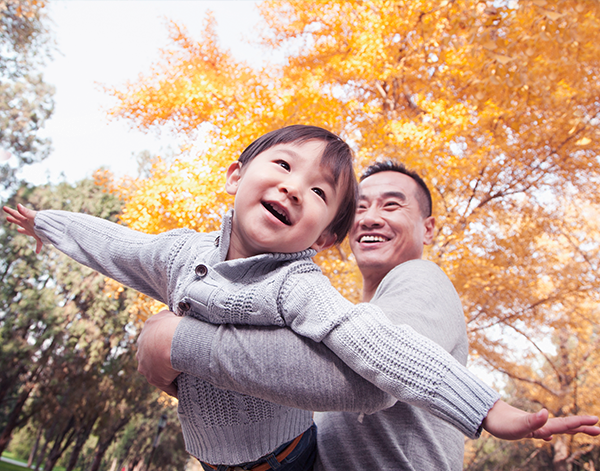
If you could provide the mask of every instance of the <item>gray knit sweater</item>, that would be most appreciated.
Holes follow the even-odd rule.
[[[275,402],[305,408],[308,402],[313,409],[327,411],[315,414],[318,431],[318,455],[314,470],[327,471],[362,469],[419,471],[423,470],[456,471],[463,469],[464,435],[458,430],[425,410],[402,402],[369,415],[345,411],[335,411],[339,405],[338,392],[355,397],[365,394],[359,382],[329,384],[326,367],[340,360],[321,344],[296,335],[289,329],[227,325],[217,326],[186,317],[178,326],[171,346],[171,359],[175,368],[206,380],[217,386],[251,394]],[[466,364],[468,345],[464,315],[459,297],[449,279],[435,263],[423,260],[411,260],[394,268],[382,280],[371,302],[379,306],[393,323],[409,325],[441,346],[463,364]],[[315,378],[314,371],[325,372]]]
[[[400,400],[424,408],[454,425],[469,437],[476,436],[483,418],[498,398],[497,394],[478,380],[439,346],[417,334],[409,326],[393,325],[376,306],[368,304],[352,305],[335,290],[310,258],[315,252],[311,250],[290,254],[264,254],[244,259],[226,261],[231,227],[231,213],[225,216],[221,233],[200,234],[190,230],[180,229],[157,235],[148,235],[93,217],[58,211],[41,211],[36,218],[36,232],[44,242],[50,243],[76,260],[124,284],[167,304],[172,311],[216,323],[287,326],[300,335],[325,344],[357,373]],[[311,423],[311,413],[219,389],[188,374],[178,378],[180,403],[179,412],[187,450],[193,455],[208,463],[231,464],[254,460],[304,431]]]

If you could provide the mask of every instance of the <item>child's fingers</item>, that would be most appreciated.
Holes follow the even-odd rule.
[[[36,241],[36,247],[35,251],[39,254],[42,248],[43,244],[41,240],[36,234],[34,230],[34,220],[37,213],[36,211],[29,209],[19,204],[16,210],[7,206],[2,207],[4,211],[7,215],[6,218],[8,222],[18,225],[17,232],[33,237]]]
[[[6,214],[7,212],[7,220],[11,222],[14,222],[14,218],[18,216],[19,214],[17,211],[7,206],[3,206],[3,210]]]
[[[34,219],[37,212],[24,206],[18,203],[17,208],[18,212],[27,218],[27,219],[32,220]]]

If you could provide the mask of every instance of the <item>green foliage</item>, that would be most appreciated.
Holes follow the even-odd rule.
[[[44,27],[43,2],[32,0],[0,0],[0,142],[1,162],[6,155],[13,155],[9,162],[0,164],[0,188],[14,188],[16,181],[16,171],[23,166],[43,160],[50,153],[50,139],[39,137],[39,132],[52,113],[54,88],[44,82],[42,76],[35,71],[49,54],[49,31]]]
[[[149,422],[147,432],[138,429],[138,447],[129,447],[132,453],[142,456],[156,433],[154,420],[173,405],[159,399],[159,391],[152,387],[136,372],[135,347],[139,326],[130,319],[129,309],[138,294],[118,286],[104,276],[76,263],[50,247],[45,247],[40,255],[34,254],[32,241],[4,224],[1,229],[0,275],[3,281],[0,288],[0,450],[5,447],[16,429],[27,424],[26,437],[21,436],[17,448],[28,442],[38,452],[31,459],[41,462],[44,469],[48,471],[60,463],[69,471],[81,466],[93,471],[106,467],[105,454],[131,420]],[[21,203],[33,208],[48,208],[79,211],[115,221],[122,205],[119,199],[91,180],[85,180],[74,185],[64,184],[37,187],[21,186],[8,203],[12,206]],[[173,454],[185,456],[180,438],[173,437],[168,463],[179,463],[181,459],[172,459]],[[168,434],[180,434],[178,425]]]

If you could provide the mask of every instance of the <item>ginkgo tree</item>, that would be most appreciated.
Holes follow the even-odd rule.
[[[286,60],[257,68],[238,60],[218,45],[214,19],[208,15],[202,37],[194,40],[181,24],[169,24],[171,43],[152,69],[135,81],[109,91],[118,101],[111,114],[143,130],[168,129],[188,137],[188,144],[176,159],[156,159],[150,178],[125,181],[119,188],[128,200],[122,218],[129,226],[152,233],[183,226],[214,231],[231,200],[223,191],[225,169],[250,142],[266,132],[294,123],[317,124],[340,134],[355,148],[357,172],[376,159],[397,159],[420,172],[432,188],[437,226],[435,243],[426,254],[448,273],[463,300],[474,360],[498,369],[516,381],[518,392],[557,415],[597,412],[598,402],[593,393],[597,369],[599,262],[597,228],[593,223],[598,207],[600,125],[600,3],[590,0],[539,0],[504,2],[459,0],[351,1],[333,0],[325,2],[277,1],[261,3],[263,48],[282,52]],[[361,280],[346,245],[319,255],[317,260],[343,294],[358,301]],[[565,469],[568,459],[593,440],[577,437],[553,452],[555,469]]]

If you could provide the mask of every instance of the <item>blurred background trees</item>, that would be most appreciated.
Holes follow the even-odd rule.
[[[23,166],[37,162],[47,157],[51,149],[50,140],[40,136],[40,130],[52,113],[54,104],[52,97],[54,91],[53,87],[45,83],[39,69],[49,57],[52,47],[51,36],[44,17],[44,0],[0,0],[0,189],[15,188],[17,170]]]
[[[68,471],[75,469],[108,469],[112,462],[117,466],[144,469],[151,450],[159,419],[164,414],[168,415],[168,428],[163,437],[171,446],[157,455],[163,459],[162,469],[181,469],[187,459],[173,404],[164,398],[137,373],[135,343],[141,325],[132,318],[128,309],[139,295],[122,287],[91,270],[83,267],[51,248],[45,248],[41,255],[36,255],[30,240],[3,223],[0,233],[2,241],[0,296],[0,451],[4,451],[13,436],[20,430],[15,447],[28,454],[30,465],[49,471],[59,462]],[[123,203],[103,187],[99,179],[76,183],[41,186],[36,188],[22,186],[7,203],[13,207],[18,203],[33,207],[43,207],[83,212],[115,221]],[[109,461],[104,456],[112,448]]]

